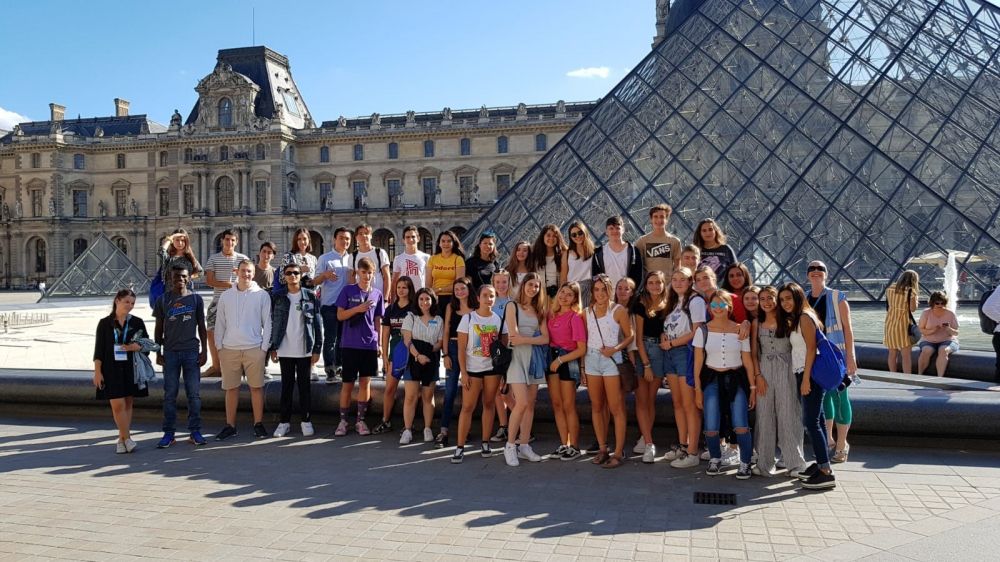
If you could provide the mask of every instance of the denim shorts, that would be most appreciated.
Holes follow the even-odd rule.
[[[932,348],[939,352],[946,348],[951,354],[959,351],[959,344],[957,340],[953,340],[936,343],[929,342],[922,340],[917,344],[922,352],[926,348]]]
[[[585,358],[585,372],[587,375],[602,376],[619,376],[618,368],[613,358],[605,357],[599,350],[588,348]]]
[[[666,352],[659,347],[659,338],[648,338],[644,337],[643,341],[652,371],[655,377],[663,377],[667,371],[665,371],[665,362]],[[645,371],[639,371],[636,375],[641,376]]]
[[[668,350],[664,353],[664,368],[665,374],[684,376],[688,369],[688,349],[686,345],[675,347]]]
[[[556,373],[550,373],[550,375],[557,375],[560,381],[574,382],[579,383],[580,379],[579,360],[573,360],[569,361],[563,361],[559,367]],[[550,353],[551,361],[555,361],[558,356],[559,358],[572,352],[556,347],[550,347]]]

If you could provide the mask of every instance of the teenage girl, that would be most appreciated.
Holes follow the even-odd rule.
[[[490,438],[490,442],[506,442],[508,433],[508,413],[514,406],[514,398],[509,392],[509,388],[501,383],[494,400],[499,424],[496,434]],[[507,304],[512,301],[511,290],[511,275],[506,269],[500,269],[493,274],[491,282],[498,294],[493,307],[494,312],[503,319],[503,313]]]
[[[439,433],[435,438],[435,444],[437,448],[444,448],[448,443],[448,436],[454,402],[458,391],[459,369],[458,327],[463,317],[478,307],[478,302],[475,296],[470,292],[471,282],[466,276],[455,280],[450,288],[454,298],[446,305],[444,317],[445,327],[445,336],[447,340],[447,351],[444,357],[444,365],[446,372],[444,403],[440,420],[441,425]]]
[[[391,417],[394,406],[396,393],[400,379],[404,375],[404,371],[399,371],[398,376],[391,360],[393,355],[393,351],[402,340],[402,330],[404,322],[409,313],[415,311],[414,292],[414,284],[409,276],[401,276],[396,282],[393,301],[386,310],[381,327],[381,335],[382,360],[386,370],[385,385],[383,400],[383,417],[380,423],[373,428],[372,434],[380,434],[392,430]]]
[[[688,345],[692,340],[694,332],[706,322],[706,305],[704,300],[693,288],[693,271],[681,265],[671,276],[671,289],[665,306],[669,312],[666,318],[660,346],[665,352],[667,378],[670,389],[678,432],[678,446],[667,453],[664,457],[674,468],[690,468],[699,465],[698,444],[701,426],[701,415],[695,404],[694,386],[687,381],[688,363]]]
[[[559,281],[564,275],[560,270],[564,254],[567,250],[567,246],[557,226],[552,223],[544,226],[535,242],[528,262],[529,270],[537,272],[543,280],[547,296],[551,298],[556,296],[556,292],[560,288]]]
[[[636,414],[641,436],[633,451],[642,454],[642,463],[654,463],[656,450],[651,434],[655,418],[655,397],[665,374],[665,350],[660,348],[660,340],[663,333],[665,319],[669,311],[667,307],[667,286],[664,274],[660,271],[650,271],[645,276],[643,286],[644,290],[634,305],[632,311],[635,321],[637,337],[642,336],[642,342],[637,345],[641,368],[637,370],[636,405]]]
[[[532,250],[531,243],[522,239],[516,243],[511,253],[510,258],[505,268],[508,271],[514,276],[513,283],[515,288],[520,286],[528,272],[532,271],[528,265]]]
[[[429,258],[426,268],[426,278],[424,286],[434,289],[439,298],[439,306],[446,307],[452,297],[452,283],[457,279],[465,277],[465,256],[464,249],[459,239],[452,231],[448,230],[439,234],[434,255]]]
[[[748,315],[743,302],[743,293],[753,284],[751,275],[748,269],[744,264],[738,262],[729,265],[726,269],[722,284],[722,288],[733,295],[733,319],[737,322],[741,323],[752,318]]]
[[[418,397],[422,400],[424,429],[423,434],[424,442],[430,442],[434,438],[431,428],[434,412],[434,393],[439,374],[440,357],[444,342],[444,321],[437,314],[437,299],[432,289],[422,288],[416,294],[417,309],[407,315],[402,328],[402,336],[410,357],[410,362],[405,386],[403,415],[404,421],[404,430],[399,442],[404,445],[410,443],[413,437],[412,428],[416,412],[416,405]]]
[[[582,302],[590,303],[590,294],[592,283],[592,271],[591,264],[595,249],[593,241],[583,221],[574,221],[569,224],[568,231],[570,244],[568,251],[564,252],[562,256],[560,279],[560,285],[567,282],[576,282],[580,284]]]
[[[586,354],[586,330],[582,317],[579,285],[575,283],[566,283],[559,289],[550,309],[547,321],[550,339],[551,359],[548,368],[548,387],[556,422],[560,437],[560,445],[549,457],[564,460],[573,460],[580,456],[579,443],[579,419],[576,408],[576,390],[580,380],[580,369],[579,360]]]
[[[700,250],[701,261],[699,265],[706,265],[712,268],[717,278],[723,278],[730,265],[736,262],[736,255],[732,248],[726,244],[726,236],[714,219],[706,218],[699,223],[694,233],[694,243]]]

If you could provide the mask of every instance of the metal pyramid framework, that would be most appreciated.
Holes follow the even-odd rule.
[[[123,288],[130,288],[138,294],[145,293],[149,290],[150,280],[135,263],[101,232],[93,242],[48,289],[43,298],[70,296],[86,296],[113,295]]]
[[[974,0],[676,0],[672,6],[665,39],[608,95],[467,232],[468,240],[491,228],[505,245],[536,238],[541,226],[550,222],[563,226],[578,218],[602,239],[606,217],[621,213],[633,239],[648,228],[648,207],[665,201],[675,208],[668,228],[687,242],[700,218],[715,217],[759,284],[804,280],[808,260],[823,259],[830,268],[829,285],[850,291],[852,299],[877,299],[914,256],[951,249],[967,252],[959,262],[962,298],[970,298],[995,282],[1000,261],[1000,127],[1000,7]],[[933,265],[912,265],[926,280],[941,276]]]

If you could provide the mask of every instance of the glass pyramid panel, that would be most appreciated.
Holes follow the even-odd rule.
[[[908,264],[912,258],[931,252],[962,251],[960,295],[972,299],[1000,276],[1000,142],[1000,6],[984,0],[674,0],[664,40],[571,131],[468,231],[469,242],[487,228],[497,232],[505,249],[519,239],[533,240],[542,224],[566,225],[578,217],[601,239],[606,217],[621,213],[633,238],[648,227],[647,208],[664,201],[675,208],[668,228],[688,243],[699,220],[713,216],[726,231],[731,244],[761,282],[803,281],[808,260],[828,261],[831,286],[850,291],[853,299],[878,299],[907,266],[917,268],[933,287],[942,272],[932,264]]]
[[[52,297],[114,295],[122,288],[130,288],[138,294],[149,293],[150,279],[109,239],[102,232],[50,287],[43,296],[43,300]]]

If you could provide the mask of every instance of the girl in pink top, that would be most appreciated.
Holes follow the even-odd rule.
[[[572,282],[562,284],[555,297],[547,320],[552,358],[548,371],[548,385],[550,397],[561,441],[560,446],[549,457],[564,460],[574,460],[582,454],[579,448],[579,420],[576,408],[576,389],[580,380],[580,368],[579,361],[586,352],[586,330],[582,317],[582,309],[579,284]]]

